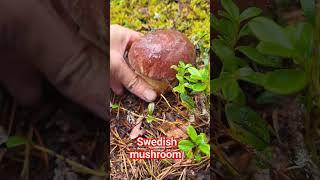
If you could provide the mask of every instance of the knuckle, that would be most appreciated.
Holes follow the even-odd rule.
[[[132,77],[128,83],[127,88],[130,90],[135,89],[140,82],[140,79],[138,75],[135,75],[133,78]]]

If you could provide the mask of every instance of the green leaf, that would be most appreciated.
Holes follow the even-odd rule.
[[[237,40],[238,32],[235,30],[238,28],[236,24],[235,25],[232,21],[225,19],[220,19],[216,28],[217,29],[216,32],[217,32],[222,36],[218,36],[219,38],[219,39],[223,40],[224,43],[230,47],[233,47],[235,44]]]
[[[221,84],[223,84],[223,81],[222,80],[217,78],[218,79],[214,79],[210,81],[210,93],[215,95],[217,96],[219,91],[220,91]]]
[[[197,138],[197,136],[198,136],[196,131],[193,126],[189,125],[187,128],[187,133],[193,142],[196,142]]]
[[[202,159],[202,158],[199,152],[197,150],[194,154],[195,160],[197,161],[201,161]]]
[[[6,142],[6,146],[9,148],[12,148],[17,146],[24,145],[30,142],[29,141],[27,138],[18,136],[10,136]]]
[[[239,19],[239,9],[236,5],[232,0],[223,0],[221,1],[222,5],[222,6],[227,13],[232,17],[234,21],[238,21]]]
[[[316,9],[316,5],[315,0],[300,0],[301,6],[304,12],[304,16],[308,19],[307,20],[313,24],[315,23]]]
[[[224,64],[229,64],[229,65],[234,67],[229,69],[234,69],[237,64],[234,61],[234,59],[235,55],[233,51],[220,40],[214,40],[213,43],[213,50],[215,53],[220,59]]]
[[[185,76],[185,77],[189,82],[193,82],[194,83],[198,82],[198,80],[193,78],[189,76]]]
[[[193,84],[189,86],[189,88],[196,92],[200,92],[204,91],[207,87],[207,84],[203,83],[195,83],[197,84]]]
[[[213,43],[213,50],[215,53],[219,58],[222,61],[223,65],[223,71],[226,71],[231,72],[237,69],[239,65],[236,59],[234,52],[220,40],[214,40]]]
[[[235,26],[234,25],[231,20],[225,19],[219,19],[217,24],[215,28],[217,33],[218,33],[224,36],[224,38],[230,38],[234,36],[235,32],[236,31],[232,29],[228,29]]]
[[[146,121],[149,123],[153,122],[155,119],[153,116],[148,115],[146,118]]]
[[[181,74],[176,74],[176,78],[178,79],[179,83],[184,83],[185,81],[184,76],[180,75]]]
[[[300,23],[286,27],[286,29],[285,29],[287,34],[290,38],[291,41],[294,45],[296,50],[301,58],[307,59],[311,58],[313,46],[313,42],[314,34],[312,25],[310,23],[300,22]]]
[[[210,25],[211,29],[214,29],[212,30],[217,31],[217,28],[219,24],[218,22],[220,21],[213,15],[211,15],[210,18]]]
[[[258,39],[264,42],[268,42],[276,45],[281,47],[285,49],[293,50],[293,48],[294,48],[286,34],[284,29],[273,21],[269,19],[262,17],[256,17],[249,22],[249,26],[251,30],[255,35]]]
[[[152,115],[154,111],[155,105],[155,104],[156,103],[152,102],[148,104],[148,115]]]
[[[188,159],[192,159],[193,157],[193,153],[192,149],[190,150],[186,153],[186,155]]]
[[[277,44],[276,44],[269,42],[260,42],[257,47],[257,50],[262,53],[267,55],[278,56],[286,58],[288,58],[292,57],[292,58],[296,57],[296,53],[292,50],[285,48]]]
[[[195,141],[197,145],[204,144],[208,143],[208,140],[205,134],[204,133],[200,133],[197,137],[196,141]]]
[[[240,16],[240,22],[244,21],[251,18],[258,16],[262,13],[262,10],[258,8],[254,7],[249,7],[251,8],[248,8],[241,13]]]
[[[222,87],[225,87],[227,82],[228,82],[231,77],[232,79],[232,74],[230,73],[221,73],[219,77],[210,81],[210,85],[211,91],[213,94],[218,95],[219,91],[221,91]]]
[[[193,98],[188,95],[184,93],[180,94],[180,97],[182,105],[188,108],[189,109],[193,109],[195,108],[195,104]]]
[[[252,83],[258,85],[263,85],[265,80],[265,78],[264,74],[253,71],[250,67],[242,67],[244,68],[240,68],[236,73],[238,79]]]
[[[192,141],[186,140],[181,140],[178,145],[178,148],[183,151],[186,152],[190,151],[190,149],[191,151],[193,147],[195,147],[194,143],[190,142]]]
[[[280,95],[288,95],[299,92],[300,91],[306,87],[307,81],[306,73],[305,72],[301,70],[287,69],[283,69],[281,70],[276,70],[272,72],[268,72],[266,75],[266,79],[264,83],[264,88],[269,91]]]
[[[183,61],[179,61],[179,65],[180,67],[185,68],[186,66],[186,65]]]
[[[270,142],[270,136],[267,123],[254,111],[247,107],[229,103],[225,107],[225,111],[228,123],[231,129],[232,135],[237,139],[243,143],[250,145],[256,148],[257,149],[264,149]]]
[[[222,73],[221,74],[218,78],[211,81],[211,90],[215,95],[219,95],[220,90],[225,100],[232,102],[235,102],[240,104],[244,104],[245,102],[245,96],[242,90],[239,86],[237,81],[232,73],[227,73]]]
[[[245,36],[247,36],[253,33],[251,31],[248,24],[245,24],[240,30],[239,34],[239,38]]]
[[[231,14],[229,14],[225,11],[218,10],[218,15],[223,17],[232,21],[233,19],[234,18],[229,15]]]
[[[186,92],[184,84],[179,84],[179,85],[173,88],[173,92],[177,92],[181,94],[185,94]]]
[[[224,96],[226,99],[226,100],[231,101],[235,100],[238,96],[239,95],[241,90],[239,86],[237,81],[234,79],[229,79],[226,83],[224,87],[222,87],[222,91]]]
[[[263,66],[272,67],[276,68],[281,67],[282,63],[283,62],[279,59],[273,58],[260,53],[257,49],[249,46],[241,46],[237,48],[239,51],[245,55],[250,59],[258,64]]]
[[[119,105],[117,104],[111,104],[111,108],[114,109],[118,109],[119,107]]]
[[[201,150],[200,151],[207,155],[210,155],[210,145],[208,144],[202,144],[197,147]]]
[[[209,71],[209,66],[205,66],[204,68],[199,69],[199,71],[201,75],[202,79],[200,80],[205,81],[209,80],[210,76]]]
[[[190,77],[194,79],[202,80],[202,77],[200,71],[194,67],[190,67],[187,69],[188,71],[191,75]]]

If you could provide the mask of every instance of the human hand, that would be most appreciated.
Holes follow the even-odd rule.
[[[38,102],[41,97],[42,92],[41,79],[43,77],[51,82],[54,87],[67,97],[86,108],[98,116],[106,120],[108,107],[107,100],[108,83],[107,78],[109,74],[107,72],[107,54],[91,47],[92,45],[79,36],[76,31],[71,30],[57,15],[53,13],[42,3],[36,0],[21,1],[17,0],[1,0],[0,6],[0,82],[18,102],[28,105]]]
[[[123,86],[128,89],[128,90],[142,99],[148,102],[154,101],[157,95],[156,93],[141,77],[131,70],[125,61],[124,58],[125,51],[129,49],[132,43],[137,39],[141,37],[141,34],[132,30],[123,27],[118,25],[111,25],[110,28],[110,79],[111,87],[115,94],[119,95],[123,93]]]

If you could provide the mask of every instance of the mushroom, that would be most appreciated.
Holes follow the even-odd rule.
[[[180,61],[182,61],[187,64],[187,63],[194,64],[196,60],[196,54],[194,46],[186,36],[179,32],[175,30],[161,30],[151,33],[150,33],[139,39],[134,42],[131,47],[128,53],[128,62],[132,69],[139,75],[148,83],[149,83],[158,94],[163,93],[170,89],[176,81],[176,71],[170,67],[173,65],[178,65]]]

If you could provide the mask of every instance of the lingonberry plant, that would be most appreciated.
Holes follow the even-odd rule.
[[[179,149],[185,152],[188,159],[196,159],[197,161],[201,161],[202,159],[202,154],[210,156],[210,145],[208,144],[208,140],[206,136],[207,135],[203,133],[197,134],[197,133],[193,126],[188,126],[187,128],[187,132],[189,136],[189,138],[184,140],[181,140],[178,145]]]
[[[309,88],[310,93],[305,95],[310,108],[316,101],[316,97],[315,93],[320,93],[319,82],[319,57],[314,58],[315,22],[315,0],[301,1],[301,5],[304,11],[306,20],[292,25],[282,26],[271,19],[261,16],[262,11],[258,8],[252,7],[240,12],[239,8],[234,4],[232,0],[221,0],[223,10],[218,12],[218,16],[212,16],[212,28],[218,33],[217,37],[213,40],[212,48],[215,54],[222,63],[222,68],[219,77],[211,81],[211,92],[225,101],[225,110],[226,116],[230,129],[230,134],[241,142],[253,147],[258,151],[262,151],[267,147],[270,142],[270,133],[268,125],[256,112],[246,105],[247,95],[239,82],[246,82],[254,85],[263,90],[258,98],[259,102],[273,102],[269,100],[278,96],[292,95]],[[246,43],[240,40],[245,37],[253,39],[250,43]],[[270,98],[265,101],[264,98]]]
[[[197,68],[193,66],[190,64],[186,64],[181,61],[180,61],[178,66],[175,65],[171,67],[177,71],[176,77],[178,81],[179,82],[177,86],[173,88],[173,92],[178,92],[180,95],[181,101],[183,105],[192,110],[195,106],[194,102],[190,94],[193,94],[202,92],[209,96],[210,92],[210,81],[209,70],[208,65],[202,68]]]

